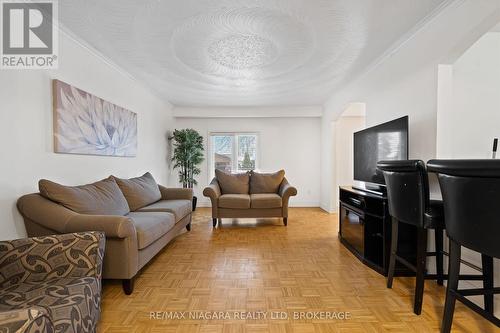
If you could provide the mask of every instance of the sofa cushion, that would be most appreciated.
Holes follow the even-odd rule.
[[[251,208],[278,208],[282,207],[282,199],[278,194],[270,193],[266,193],[262,194],[252,194],[250,195],[251,203]]]
[[[95,332],[100,315],[101,283],[99,280],[93,277],[82,277],[80,278],[62,278],[52,279],[41,282],[26,282],[11,286],[0,290],[0,311],[36,307],[41,307],[47,311],[57,332],[72,333],[76,333]]]
[[[216,178],[220,187],[222,194],[249,194],[249,181],[250,179],[249,174],[245,173],[230,174],[216,169],[215,172]]]
[[[252,172],[250,179],[250,194],[273,193],[278,193],[279,188],[284,178],[285,174],[285,170],[280,170],[274,173],[262,173]]]
[[[219,197],[218,202],[218,207],[223,208],[242,209],[246,209],[250,208],[250,196],[247,194],[224,194]]]
[[[47,180],[43,179],[39,181],[39,188],[40,194],[46,198],[62,205],[71,210],[81,214],[100,215],[126,215],[130,210],[127,201],[117,184],[113,178],[108,178],[91,184],[76,186],[66,186]]]
[[[138,210],[138,212],[168,212],[174,214],[176,218],[176,222],[180,220],[192,212],[192,201],[188,200],[161,200],[150,205],[144,207]]]
[[[135,226],[137,233],[138,249],[144,249],[169,231],[175,224],[175,218],[173,214],[165,212],[130,212],[127,216],[131,218]]]
[[[122,179],[114,177],[116,181],[127,201],[131,211],[135,211],[161,199],[161,194],[158,185],[152,175],[148,172],[142,176],[128,179]]]

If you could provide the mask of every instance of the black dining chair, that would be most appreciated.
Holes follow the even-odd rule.
[[[421,314],[425,279],[436,279],[439,285],[443,285],[443,240],[444,218],[443,206],[441,201],[430,200],[428,177],[424,161],[419,160],[392,160],[377,162],[377,168],[383,172],[386,185],[389,208],[389,212],[392,218],[391,244],[387,284],[387,288],[392,288],[394,274],[397,261],[416,273],[416,283],[414,301],[414,314]],[[407,259],[399,256],[397,251],[399,222],[415,226],[417,230],[416,266]],[[436,248],[435,252],[427,252],[427,229],[435,229],[435,240]],[[426,256],[436,256],[436,274],[426,274]]]
[[[428,164],[428,171],[437,173],[443,198],[446,229],[450,242],[447,292],[441,332],[450,332],[452,324],[456,300],[458,300],[500,328],[500,320],[493,315],[493,294],[500,294],[500,288],[494,288],[493,271],[493,257],[500,258],[500,160],[430,160]],[[458,289],[461,258],[461,246],[481,253],[484,279],[483,288],[469,289]],[[484,309],[465,297],[483,294],[485,302]]]

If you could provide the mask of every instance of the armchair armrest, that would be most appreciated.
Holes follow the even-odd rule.
[[[208,186],[204,188],[203,193],[204,197],[209,197],[211,201],[212,211],[212,216],[213,218],[217,218],[218,208],[218,199],[221,195],[221,191],[220,187],[216,178],[214,178]]]
[[[164,186],[160,185],[159,184],[160,193],[161,191],[161,196],[163,200],[189,200],[191,201],[193,197],[193,190],[189,188],[168,188]]]
[[[30,333],[40,332],[45,333],[51,333],[55,332],[54,326],[46,309],[34,306],[33,307],[0,312],[0,332]]]
[[[100,280],[102,275],[102,266],[104,254],[105,238],[103,232],[84,232],[78,233],[46,236],[20,239],[0,242],[0,286],[5,287],[22,282],[37,282],[59,277],[94,277]]]

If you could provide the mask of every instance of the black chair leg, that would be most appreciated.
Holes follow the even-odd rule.
[[[427,229],[422,228],[418,228],[417,235],[417,248],[416,277],[416,281],[414,305],[414,313],[418,315],[421,314],[423,299],[425,276],[426,265],[427,239]]]
[[[389,262],[387,282],[387,288],[392,288],[394,274],[396,261],[397,246],[398,240],[398,228],[399,222],[396,218],[392,218],[391,243],[390,255]]]
[[[213,227],[215,228],[217,224],[217,218],[213,218]]]
[[[443,285],[443,252],[443,229],[437,228],[435,230],[435,240],[436,262],[436,268],[437,280],[437,284],[441,286]]]
[[[494,287],[493,266],[493,258],[489,256],[482,254],[481,256],[482,260],[483,280],[483,285],[484,289],[491,289]],[[484,309],[491,314],[495,313],[494,312],[494,294],[485,294],[484,297]]]
[[[456,297],[454,293],[458,288],[460,269],[461,245],[450,239],[449,261],[447,289],[445,305],[442,324],[441,333],[449,333],[451,330],[456,300]]]

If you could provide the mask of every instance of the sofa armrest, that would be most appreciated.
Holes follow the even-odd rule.
[[[282,197],[282,213],[284,218],[288,217],[288,211],[289,197],[297,195],[297,189],[289,184],[286,178],[284,178],[280,186],[278,194]]]
[[[64,228],[64,233],[77,232],[81,232],[93,230],[104,232],[105,236],[109,238],[119,238],[136,237],[136,231],[135,226],[130,218],[126,216],[102,215],[94,215],[76,214],[68,220]]]
[[[279,190],[279,194],[283,199],[288,198],[291,196],[293,196],[297,195],[297,189],[288,183],[288,181],[284,178],[280,186]]]
[[[37,193],[21,196],[17,202],[17,206],[18,210],[25,220],[29,220],[50,230],[54,233],[66,233],[65,229],[66,225],[70,219],[79,214],[63,206],[45,198]],[[38,235],[29,235],[32,236],[40,236]]]
[[[64,234],[20,239],[0,242],[0,284],[4,287],[25,282],[37,282],[60,277],[93,277],[100,280],[102,275],[102,267],[104,254],[105,238],[103,232],[81,232],[83,233]]]
[[[17,203],[18,210],[24,218],[53,231],[56,233],[69,233],[95,230],[105,232],[107,237],[117,238],[136,237],[136,232],[135,227],[132,221],[127,216],[101,215],[90,215],[80,214],[68,209],[63,206],[45,198],[38,194],[30,194],[21,197]]]
[[[204,188],[203,193],[203,194],[205,197],[209,197],[212,201],[215,200],[217,200],[221,195],[221,190],[219,185],[216,179],[214,178],[208,186]]]
[[[221,191],[220,187],[216,178],[214,178],[208,186],[204,188],[203,193],[204,196],[210,198],[211,202],[212,210],[212,216],[213,218],[217,218],[218,208],[218,199],[221,195]]]
[[[191,201],[193,197],[193,190],[189,188],[168,188],[164,186],[160,185],[159,184],[159,188],[161,193],[162,200],[189,200]]]
[[[16,309],[8,311],[4,311],[0,312],[0,332],[30,333],[40,332],[43,333],[51,333],[55,332],[54,326],[46,309],[34,306],[29,308],[20,309]]]

